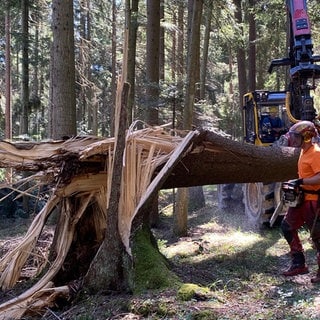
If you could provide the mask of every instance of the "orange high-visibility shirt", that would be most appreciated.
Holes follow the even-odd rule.
[[[299,178],[308,178],[313,176],[320,172],[320,148],[318,144],[313,144],[305,153],[302,149],[301,151],[298,163],[298,170]],[[320,190],[320,184],[318,185],[303,185],[303,190],[313,190],[315,191]],[[319,195],[313,194],[308,194],[306,191],[305,196],[305,200],[317,200]]]

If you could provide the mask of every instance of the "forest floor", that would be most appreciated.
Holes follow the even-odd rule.
[[[218,209],[215,187],[207,187],[206,192],[206,207],[189,215],[187,237],[177,238],[172,235],[172,216],[168,207],[162,211],[159,227],[153,230],[161,251],[171,262],[173,270],[184,283],[191,283],[207,290],[196,291],[191,299],[185,301],[178,298],[177,290],[170,288],[165,290],[148,292],[140,295],[121,294],[106,292],[97,296],[84,297],[61,309],[48,309],[40,319],[52,320],[59,319],[81,320],[152,319],[200,320],[227,319],[305,319],[320,319],[320,285],[311,284],[310,279],[316,268],[314,251],[308,239],[308,233],[305,229],[300,232],[305,250],[310,271],[309,274],[286,278],[280,274],[289,264],[288,247],[278,228],[259,230],[248,226],[241,201],[231,202],[226,210]],[[8,239],[14,228],[7,229],[0,225],[0,255],[2,245],[12,245]]]

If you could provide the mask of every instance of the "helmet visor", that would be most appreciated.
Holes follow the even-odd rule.
[[[289,132],[289,146],[292,147],[297,147],[297,148],[301,147],[303,143],[303,139],[302,135],[297,133],[291,132]]]

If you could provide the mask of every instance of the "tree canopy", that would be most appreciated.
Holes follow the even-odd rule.
[[[240,49],[243,53],[241,63],[247,75],[252,65],[249,56],[249,41],[254,41],[256,48],[256,88],[272,90],[286,88],[285,69],[270,75],[267,72],[270,60],[287,56],[285,1],[281,0],[263,1],[216,1],[203,2],[203,12],[200,33],[200,62],[205,64],[201,69],[206,70],[205,76],[201,78],[204,94],[196,103],[196,114],[203,127],[210,129],[216,126],[236,138],[241,138],[240,114],[241,94],[249,87],[239,90],[239,79],[245,73],[237,74],[240,61],[236,60]],[[134,27],[135,32],[130,32],[130,37],[136,36],[136,44],[129,54],[133,53],[135,57],[134,74],[135,84],[131,120],[144,119],[145,115],[144,111],[149,102],[145,93],[152,88],[146,71],[147,39],[147,3],[130,1],[127,8],[120,2],[107,2],[98,0],[74,2],[75,60],[76,66],[76,117],[77,133],[92,133],[105,136],[112,135],[112,127],[115,78],[123,71],[122,58],[124,51],[125,39],[128,35],[123,28]],[[1,46],[0,50],[1,74],[0,90],[1,94],[1,105],[5,104],[5,85],[6,53],[4,17],[7,11],[11,18],[12,96],[12,130],[14,138],[24,133],[36,141],[48,137],[49,80],[50,53],[53,37],[51,27],[51,10],[50,1],[35,1],[29,0],[22,3],[18,1],[5,1],[0,4],[3,24],[0,30]],[[160,124],[169,122],[182,123],[182,107],[185,101],[189,28],[187,3],[164,1],[161,4],[160,26],[163,39],[160,55],[163,59],[159,67],[163,71],[157,88],[159,96],[157,109]],[[316,13],[319,9],[319,3],[315,1],[308,1],[316,53],[318,48],[319,38],[319,18]],[[28,78],[29,92],[25,90],[23,85],[23,42],[27,45],[29,61]],[[22,5],[28,6],[28,42],[24,42],[25,33],[20,26],[23,12]],[[256,27],[256,35],[254,40],[249,39],[250,12],[254,16]],[[28,132],[25,132],[23,122],[27,116]],[[1,117],[0,130],[4,132],[4,117]],[[207,26],[209,35],[208,42],[205,41]],[[23,98],[29,101],[25,110]],[[130,8],[134,8],[131,15],[126,14]],[[24,117],[23,110],[28,111]]]

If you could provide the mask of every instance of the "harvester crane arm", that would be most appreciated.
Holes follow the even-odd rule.
[[[289,86],[281,91],[257,90],[246,93],[243,98],[242,118],[243,122],[244,141],[262,147],[269,146],[273,144],[285,145],[289,142],[285,134],[289,131],[291,126],[300,120],[306,120],[314,122],[320,132],[320,118],[317,114],[312,94],[316,87],[316,80],[320,78],[320,64],[315,64],[320,61],[320,55],[313,55],[313,47],[310,22],[307,10],[307,0],[286,0],[287,18],[287,44],[288,48],[287,57],[273,60],[269,68],[270,74],[274,67],[287,66],[287,71],[285,77],[290,81],[284,81]],[[248,183],[243,185],[243,202],[245,206],[245,213],[249,220],[257,224],[268,223],[273,224],[279,213],[284,213],[281,203],[281,182],[275,182],[270,184],[256,183]],[[280,133],[275,128],[275,117],[279,117],[282,122]]]
[[[269,68],[270,73],[275,66],[290,66],[290,87],[289,85],[290,99],[288,110],[289,115],[294,121],[303,120],[315,121],[316,113],[310,91],[315,89],[315,80],[320,78],[320,66],[314,63],[320,61],[320,55],[313,55],[313,46],[311,32],[310,21],[307,10],[307,4],[306,0],[286,0],[287,7],[288,25],[289,56],[285,58],[273,60]]]

